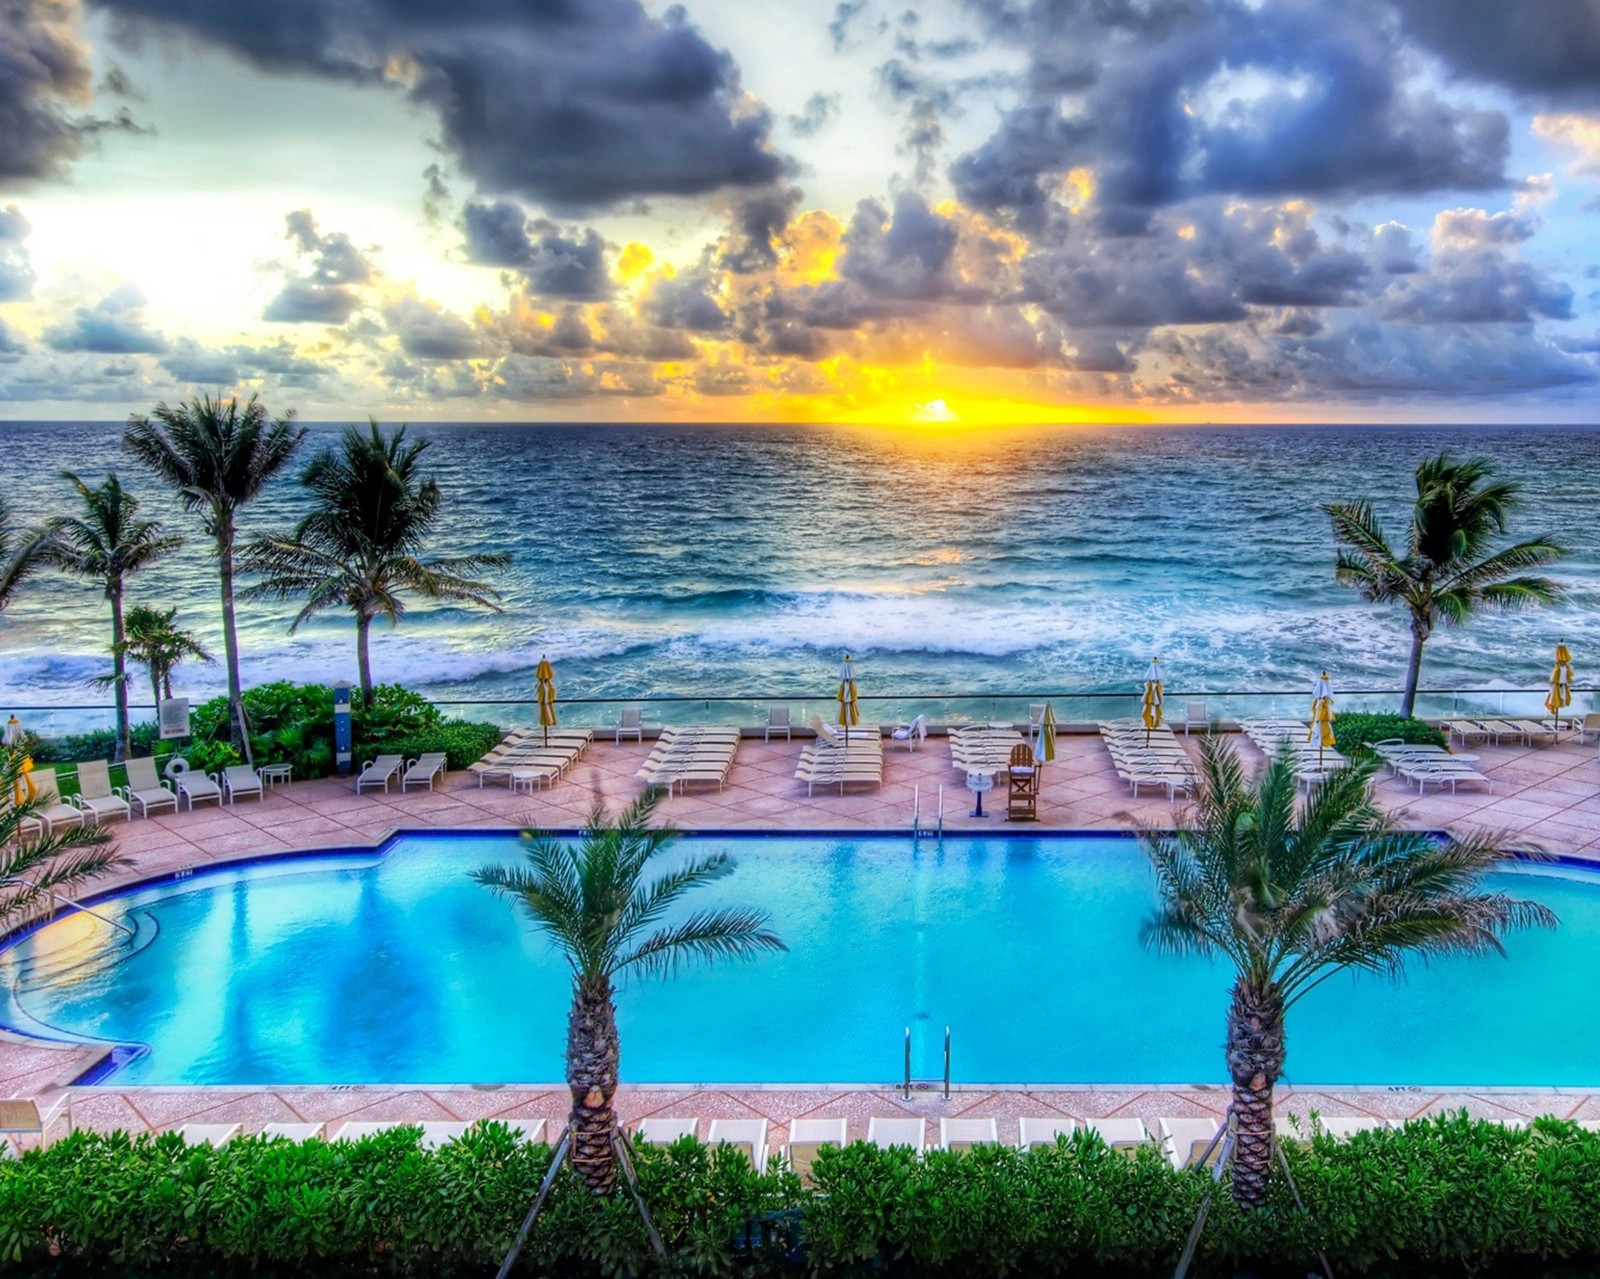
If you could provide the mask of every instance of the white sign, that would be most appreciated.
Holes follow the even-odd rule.
[[[161,701],[159,708],[159,719],[160,737],[164,740],[191,736],[189,708],[188,698],[171,698]]]

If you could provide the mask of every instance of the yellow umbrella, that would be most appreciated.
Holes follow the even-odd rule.
[[[1560,714],[1562,708],[1571,704],[1571,687],[1574,677],[1570,652],[1563,641],[1557,645],[1554,665],[1550,679],[1550,692],[1545,702],[1546,709],[1554,715],[1554,727],[1558,737],[1561,729]]]
[[[1052,703],[1047,700],[1040,724],[1039,732],[1033,751],[1037,763],[1041,764],[1055,760],[1057,725]]]
[[[1154,729],[1161,726],[1163,718],[1163,677],[1158,658],[1153,658],[1146,672],[1142,711],[1142,718],[1147,730],[1147,745],[1151,734]]]
[[[556,691],[553,668],[546,658],[542,657],[536,669],[537,691],[537,698],[539,709],[539,722],[545,731],[544,735],[545,743],[548,744],[548,728],[557,725],[556,698]]]
[[[1335,718],[1334,699],[1328,674],[1324,671],[1314,685],[1311,716],[1312,723],[1308,733],[1307,742],[1320,731],[1319,744],[1319,767],[1322,763],[1324,750],[1335,745],[1333,722]]]
[[[848,728],[859,723],[858,693],[853,668],[852,659],[846,654],[841,668],[839,689],[836,696],[839,706],[837,722],[845,729],[845,737],[848,741]]]
[[[31,756],[24,756],[20,764],[14,787],[13,801],[18,804],[30,802],[37,798],[38,791],[37,785],[30,776],[34,766]],[[13,713],[9,718],[3,734],[3,744],[7,747],[20,747],[26,738],[17,716]]]

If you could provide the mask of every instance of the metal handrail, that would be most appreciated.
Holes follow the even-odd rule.
[[[56,903],[85,913],[133,937],[137,936],[135,930],[108,917],[80,903],[75,902],[49,889],[44,889],[45,893]],[[6,885],[19,884],[36,891],[38,886],[20,877],[10,877],[0,882]]]

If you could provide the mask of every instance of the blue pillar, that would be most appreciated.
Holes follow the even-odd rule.
[[[333,686],[334,710],[334,729],[336,769],[340,775],[349,775],[353,769],[351,694],[352,686],[349,681],[340,681]]]

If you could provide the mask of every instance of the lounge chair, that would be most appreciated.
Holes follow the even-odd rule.
[[[1332,1137],[1342,1140],[1347,1140],[1361,1132],[1386,1129],[1390,1126],[1388,1120],[1380,1117],[1364,1116],[1344,1116],[1328,1117],[1318,1116],[1321,1129]]]
[[[925,742],[927,736],[926,719],[925,715],[919,713],[909,724],[893,729],[890,735],[892,741],[905,742],[909,751],[914,752],[919,744]]]
[[[423,1149],[433,1150],[461,1138],[472,1125],[469,1121],[425,1121],[420,1124],[422,1130],[421,1145]]]
[[[811,1184],[810,1172],[817,1155],[826,1145],[842,1149],[847,1139],[847,1120],[843,1117],[814,1119],[793,1119],[789,1126],[789,1140],[785,1149],[789,1167],[806,1186]]]
[[[921,1154],[924,1148],[925,1134],[925,1123],[921,1117],[871,1117],[869,1121],[867,1142],[885,1150],[898,1146],[911,1148],[916,1154]]]
[[[750,1162],[753,1169],[759,1172],[764,1170],[767,1162],[767,1132],[768,1122],[765,1118],[743,1119],[718,1119],[712,1121],[707,1143],[713,1147],[723,1143],[741,1151]]]
[[[223,768],[220,779],[228,805],[233,805],[238,797],[254,793],[260,801],[264,801],[264,791],[261,778],[250,765],[235,765]]]
[[[0,1157],[17,1157],[19,1152],[15,1137],[20,1136],[37,1136],[39,1146],[46,1145],[49,1127],[59,1118],[65,1117],[68,1134],[72,1131],[70,1093],[62,1092],[42,1112],[34,1098],[16,1098],[0,1100],[0,1140],[4,1141],[0,1149]]]
[[[1487,740],[1493,735],[1476,721],[1461,719],[1443,720],[1440,726],[1448,735],[1458,738],[1463,745]]]
[[[52,834],[58,828],[66,828],[82,824],[86,818],[84,810],[64,802],[61,798],[54,768],[35,768],[29,775],[36,789],[35,807],[30,815],[34,820],[42,823],[46,834]]]
[[[631,736],[635,741],[642,742],[642,709],[634,707],[621,709],[619,721],[614,731],[614,744],[620,744],[624,737]]]
[[[668,1145],[684,1138],[696,1138],[699,1119],[653,1116],[641,1120],[636,1130],[636,1139],[653,1144]]]
[[[1581,721],[1577,721],[1575,732],[1579,744],[1585,744],[1591,736],[1600,738],[1600,713],[1591,712],[1585,715]]]
[[[368,787],[380,787],[387,792],[390,781],[394,779],[404,765],[404,759],[398,755],[378,755],[377,757],[364,763],[362,771],[356,782],[356,789],[358,794]]]
[[[188,807],[191,812],[197,803],[212,800],[216,801],[220,808],[223,798],[221,786],[213,775],[188,768],[186,761],[182,761],[181,757],[169,762],[167,768],[180,800],[187,800]],[[183,763],[183,769],[174,769],[174,764]]]
[[[769,708],[768,721],[765,729],[764,740],[770,742],[774,736],[780,734],[786,740],[792,740],[792,726],[789,706]]]
[[[187,1145],[205,1145],[220,1147],[225,1145],[241,1132],[241,1123],[192,1123],[180,1126],[177,1130],[178,1134]]]
[[[356,1141],[407,1126],[421,1126],[416,1124],[408,1124],[403,1121],[349,1121],[341,1125],[333,1134],[330,1140],[335,1141],[349,1140]]]
[[[261,1131],[259,1135],[264,1138],[281,1138],[298,1142],[324,1139],[326,1134],[326,1123],[268,1123]]]
[[[109,778],[109,767],[105,761],[84,761],[77,766],[80,793],[75,799],[76,806],[88,814],[96,824],[109,817],[120,816],[128,820],[131,816],[131,809],[128,801],[113,791]]]
[[[436,753],[424,753],[413,760],[402,778],[402,793],[412,785],[425,786],[429,789],[433,789],[435,780],[442,776],[447,763],[447,755],[441,751]]]
[[[1221,1156],[1222,1142],[1218,1140],[1219,1124],[1215,1119],[1203,1118],[1162,1118],[1158,1120],[1159,1131],[1167,1156],[1174,1167],[1180,1169],[1191,1166],[1213,1166]]]
[[[1205,729],[1209,727],[1206,701],[1188,701],[1183,725],[1185,736],[1190,735],[1192,729],[1198,728]]]
[[[1052,1116],[1038,1117],[1024,1116],[1019,1119],[1019,1148],[1026,1151],[1040,1145],[1054,1145],[1061,1137],[1070,1137],[1076,1131],[1076,1121],[1068,1116]]]
[[[1478,784],[1493,792],[1493,781],[1464,762],[1451,763],[1429,760],[1402,760],[1393,762],[1398,775],[1416,783],[1419,794],[1423,792],[1427,783],[1433,782],[1442,786],[1448,784],[1453,795],[1460,784]]]
[[[1109,1148],[1131,1154],[1152,1138],[1139,1118],[1103,1118],[1085,1120],[1085,1130],[1100,1137]]]
[[[995,1118],[951,1118],[941,1117],[939,1123],[939,1148],[947,1151],[966,1150],[978,1144],[998,1144],[997,1124]]]
[[[129,784],[119,792],[131,806],[137,806],[140,815],[147,817],[152,809],[171,807],[175,813],[177,805],[177,795],[169,788],[162,784],[156,771],[154,757],[136,757],[124,761]]]

